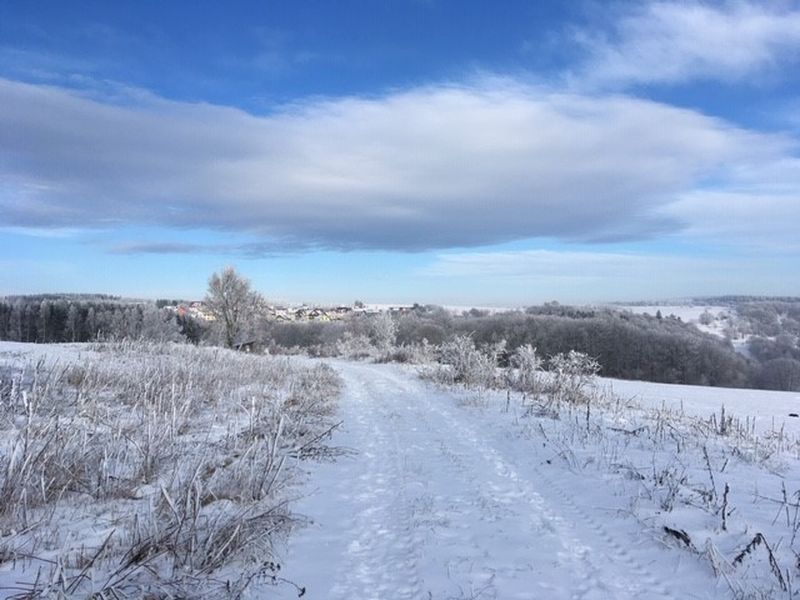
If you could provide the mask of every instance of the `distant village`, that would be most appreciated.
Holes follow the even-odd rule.
[[[264,306],[264,316],[270,320],[290,322],[328,322],[342,320],[354,317],[376,315],[386,312],[393,314],[404,314],[413,311],[414,307],[409,305],[380,307],[366,306],[357,301],[354,305],[322,306],[311,306],[307,305],[293,306],[270,305]],[[191,302],[165,306],[169,310],[173,311],[180,317],[188,317],[208,322],[214,321],[215,317],[210,310],[202,301]]]

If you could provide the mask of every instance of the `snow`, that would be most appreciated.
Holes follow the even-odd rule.
[[[664,317],[672,315],[680,318],[683,322],[698,324],[701,315],[707,311],[715,317],[720,313],[729,313],[729,307],[717,305],[668,305],[630,305],[618,306],[623,310],[627,310],[637,314],[649,314],[653,316],[660,310]]]
[[[800,438],[800,418],[790,417],[789,413],[800,414],[800,393],[746,389],[725,388],[668,384],[601,378],[598,384],[610,393],[652,408],[660,408],[662,405],[674,410],[681,410],[687,415],[704,418],[719,414],[724,405],[727,414],[736,416],[743,420],[749,417],[755,421],[756,431],[762,434],[783,428],[787,434]]]
[[[445,390],[415,379],[413,371],[394,366],[335,362],[347,385],[340,409],[345,426],[334,438],[334,443],[359,450],[357,454],[338,463],[319,465],[308,473],[314,489],[295,508],[313,520],[290,539],[283,576],[306,588],[310,598],[503,598],[588,598],[729,598],[728,588],[714,577],[712,569],[652,535],[635,520],[623,516],[628,510],[627,499],[597,474],[571,471],[556,458],[552,447],[533,440],[511,424],[511,415],[488,408],[478,399]],[[292,589],[282,588],[278,598],[296,597]]]
[[[0,341],[0,358],[6,359],[25,358],[33,361],[44,360],[51,362],[62,360],[71,360],[75,358],[76,354],[84,353],[92,351],[89,344],[38,344],[22,342]]]
[[[346,383],[337,416],[342,422],[330,441],[345,451],[335,462],[301,463],[308,480],[292,511],[305,517],[306,526],[298,526],[280,550],[281,570],[271,597],[329,599],[608,599],[775,597],[780,591],[763,544],[733,564],[757,533],[763,534],[788,580],[797,576],[794,556],[799,519],[793,503],[800,497],[800,420],[787,415],[800,409],[800,394],[660,384],[606,379],[597,380],[604,404],[563,408],[557,415],[529,415],[519,395],[440,387],[420,379],[413,367],[329,360]],[[58,359],[87,347],[1,343],[0,357],[22,356]],[[734,431],[718,434],[715,427],[723,404],[727,415],[736,417]],[[0,586],[13,584],[11,566],[0,563]],[[690,538],[690,548],[664,528]],[[98,541],[104,535],[99,524],[94,524]]]
[[[326,450],[316,442],[329,426],[338,393],[338,379],[330,369],[295,368],[286,360],[184,345],[127,342],[107,345],[68,345],[0,344],[0,592],[0,598],[23,597],[150,597],[149,589],[170,590],[152,596],[204,598],[233,597],[244,585],[263,597],[270,582],[270,542],[286,532],[284,506],[294,493],[296,463]]]
[[[731,308],[719,305],[627,305],[619,307],[637,314],[649,314],[654,317],[659,310],[664,317],[672,315],[687,323],[691,323],[701,331],[717,337],[724,338],[727,324],[725,319],[731,316]],[[709,324],[700,323],[700,316],[707,312],[714,318]],[[744,353],[746,346],[746,340],[742,340],[736,348],[740,353]]]

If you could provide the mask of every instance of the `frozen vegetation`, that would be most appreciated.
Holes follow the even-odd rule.
[[[509,350],[503,341],[481,346],[470,336],[455,336],[441,345],[395,346],[397,328],[384,318],[357,336],[341,338],[339,352],[360,360],[265,357],[209,348],[143,342],[84,345],[2,344],[0,531],[0,597],[38,598],[302,597],[330,599],[683,598],[758,599],[795,597],[800,573],[800,426],[798,393],[656,384],[598,378],[599,362],[576,350],[545,357],[529,344]],[[413,364],[380,364],[391,357]]]
[[[314,491],[297,506],[314,521],[290,539],[286,575],[305,584],[311,597],[344,598],[791,598],[797,585],[800,518],[799,428],[788,412],[800,404],[797,394],[724,390],[738,412],[701,402],[705,388],[659,385],[639,383],[619,398],[608,391],[613,382],[591,377],[592,363],[576,353],[558,358],[562,370],[543,373],[533,348],[524,350],[508,371],[481,367],[488,359],[465,339],[448,349],[449,364],[418,367],[334,361],[346,384],[341,406],[343,424],[334,441],[360,452],[337,463],[311,467]],[[773,418],[750,419],[746,410],[751,402],[762,417],[771,410]],[[278,590],[281,598],[293,597],[291,589]]]
[[[0,345],[0,597],[37,598],[206,598],[239,597],[243,591],[282,581],[273,547],[295,522],[291,501],[298,493],[297,465],[306,459],[328,455],[323,439],[332,426],[340,382],[335,373],[324,365],[296,366],[284,360],[238,354],[225,350],[140,342],[134,343],[58,346],[6,343]]]
[[[343,356],[352,358],[379,355],[383,360],[396,361],[412,356],[423,343],[436,348],[460,335],[470,335],[480,346],[506,340],[506,354],[526,344],[537,348],[544,357],[577,350],[597,359],[603,376],[668,383],[800,391],[800,299],[792,298],[728,297],[701,299],[687,303],[596,307],[565,306],[554,302],[517,310],[470,309],[459,312],[429,305],[395,307],[379,312],[350,308],[301,310],[302,320],[291,320],[286,311],[277,311],[230,267],[212,276],[205,302],[188,304],[167,300],[153,302],[125,300],[108,296],[55,295],[0,297],[0,340],[32,342],[77,342],[122,339],[166,340],[219,345],[267,348],[273,353],[303,353],[324,357]]]

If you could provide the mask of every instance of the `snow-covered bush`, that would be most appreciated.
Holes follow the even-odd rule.
[[[370,318],[369,323],[369,339],[379,352],[387,352],[395,345],[397,330],[397,324],[389,313],[383,312]]]
[[[336,342],[336,355],[350,359],[362,359],[374,357],[376,354],[376,350],[368,336],[359,334],[353,334],[349,331],[344,333],[343,337]]]
[[[392,362],[404,364],[409,364],[426,365],[435,361],[435,347],[431,346],[424,338],[421,343],[405,344],[400,345],[393,348],[378,358],[378,362]]]
[[[584,353],[572,350],[566,354],[560,353],[550,358],[548,365],[553,377],[551,381],[551,393],[556,401],[579,402],[584,402],[588,399],[587,390],[594,382],[595,377],[600,369],[599,362]]]
[[[516,390],[529,394],[536,398],[542,390],[541,374],[540,372],[543,366],[543,361],[537,353],[536,349],[528,344],[519,347],[515,350],[510,359],[510,366],[513,370],[510,379],[511,386]]]
[[[467,387],[488,388],[494,385],[496,378],[496,364],[494,356],[485,353],[476,348],[473,339],[469,336],[456,336],[451,340],[445,343],[440,348],[440,354],[439,361],[441,365],[436,371],[435,377],[439,380],[446,383],[459,383]]]

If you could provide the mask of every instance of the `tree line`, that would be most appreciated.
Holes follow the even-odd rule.
[[[171,340],[181,340],[181,323],[169,309],[159,308],[152,302],[134,302],[103,295],[37,295],[33,296],[11,296],[0,300],[0,339],[12,341],[40,343],[85,342],[108,339],[137,338]]]
[[[729,340],[703,333],[693,325],[671,316],[651,316],[616,310],[579,308],[552,304],[496,314],[473,309],[457,316],[438,306],[416,306],[404,314],[395,316],[393,344],[397,349],[419,347],[424,344],[437,349],[460,336],[468,336],[478,348],[504,347],[497,355],[498,366],[507,366],[508,360],[521,346],[535,347],[540,356],[549,357],[576,351],[596,359],[602,376],[658,382],[729,387],[754,387],[779,390],[800,390],[800,349],[795,338],[785,335],[774,340],[753,338],[750,358],[737,352]],[[259,330],[262,341],[275,352],[302,351],[321,356],[340,355],[344,341],[361,339],[367,341],[373,336],[371,320],[363,318],[331,323],[300,323],[264,322]]]
[[[729,387],[753,387],[782,390],[800,390],[800,303],[787,300],[749,300],[737,306],[736,328],[750,332],[749,357],[736,351],[730,340],[706,334],[673,316],[637,314],[627,311],[566,306],[554,303],[495,314],[475,309],[458,314],[433,305],[418,305],[396,315],[361,316],[334,322],[280,322],[266,318],[264,299],[231,266],[210,277],[205,303],[217,318],[210,324],[170,310],[168,301],[132,302],[109,296],[48,295],[7,297],[0,302],[0,339],[27,342],[83,342],[101,339],[140,338],[185,341],[238,347],[241,341],[256,342],[273,352],[303,352],[316,356],[343,356],[406,360],[420,349],[431,355],[456,339],[468,337],[477,348],[491,349],[498,366],[505,366],[520,347],[534,347],[539,356],[552,357],[576,351],[596,360],[602,376],[658,382]]]

